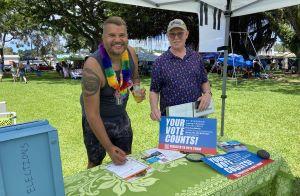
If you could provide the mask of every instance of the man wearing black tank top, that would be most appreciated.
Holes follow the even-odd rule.
[[[82,107],[82,122],[84,141],[86,147],[88,158],[88,169],[101,164],[107,152],[112,160],[115,164],[124,164],[126,160],[126,155],[131,153],[132,137],[132,131],[130,121],[126,111],[126,107],[130,88],[135,99],[139,103],[145,99],[145,90],[139,88],[139,82],[137,57],[133,48],[128,45],[127,27],[125,21],[119,17],[109,17],[103,24],[102,44],[99,45],[99,49],[86,60],[83,70],[81,103]]]

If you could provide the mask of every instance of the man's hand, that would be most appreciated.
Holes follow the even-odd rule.
[[[198,110],[203,111],[209,106],[211,99],[211,95],[209,92],[202,95],[202,96],[198,98],[198,101],[200,101],[200,103],[198,107]]]
[[[139,103],[143,101],[144,100],[145,100],[146,93],[146,89],[144,88],[136,90],[134,90],[132,91],[132,95],[133,95],[136,102]]]
[[[121,165],[125,163],[126,161],[126,153],[121,149],[116,146],[112,145],[114,146],[112,146],[108,149],[107,150],[108,153],[110,157],[114,164],[119,165]]]
[[[161,111],[157,108],[153,109],[152,108],[150,116],[153,121],[160,121],[161,115]]]

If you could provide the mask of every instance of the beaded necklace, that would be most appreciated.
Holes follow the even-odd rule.
[[[112,63],[110,58],[106,50],[103,45],[104,44],[100,44],[99,49],[100,54],[102,57],[102,62],[104,69],[105,75],[108,82],[108,85],[116,90],[122,97],[126,96],[127,92],[128,92],[128,88],[132,86],[132,81],[130,77],[131,76],[131,72],[129,68],[129,55],[127,50],[124,51],[121,56],[121,70],[120,77],[119,81],[118,79],[115,72],[112,67]]]

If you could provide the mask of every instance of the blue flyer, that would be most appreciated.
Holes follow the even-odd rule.
[[[263,159],[259,157],[255,154],[248,151],[240,151],[238,152],[233,152],[221,155],[214,156],[202,158],[201,160],[205,163],[207,164],[218,172],[224,175],[230,179],[235,179],[241,177],[262,167],[274,161],[270,159]]]
[[[166,117],[162,116],[160,123],[159,144],[159,148],[163,149],[172,150],[176,150],[184,152],[200,153],[209,154],[216,154],[217,136],[216,125],[217,127],[217,120],[209,118],[198,118],[176,117]]]
[[[245,144],[242,143],[238,141],[234,140],[229,140],[231,141],[218,142],[218,147],[222,149],[222,150],[226,152],[230,152],[243,151],[248,150]]]

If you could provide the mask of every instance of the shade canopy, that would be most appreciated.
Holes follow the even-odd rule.
[[[73,61],[84,60],[85,58],[85,56],[80,54],[58,54],[56,58],[58,61],[69,61],[67,60]]]
[[[124,4],[128,4],[146,7],[164,9],[168,10],[181,11],[188,12],[199,13],[200,9],[200,2],[206,3],[211,6],[215,7],[226,12],[227,0],[201,0],[203,1],[195,0],[104,0],[106,1],[120,3]],[[287,7],[300,4],[300,0],[231,0],[231,11],[233,12],[232,16],[239,16],[266,11],[280,8]]]

